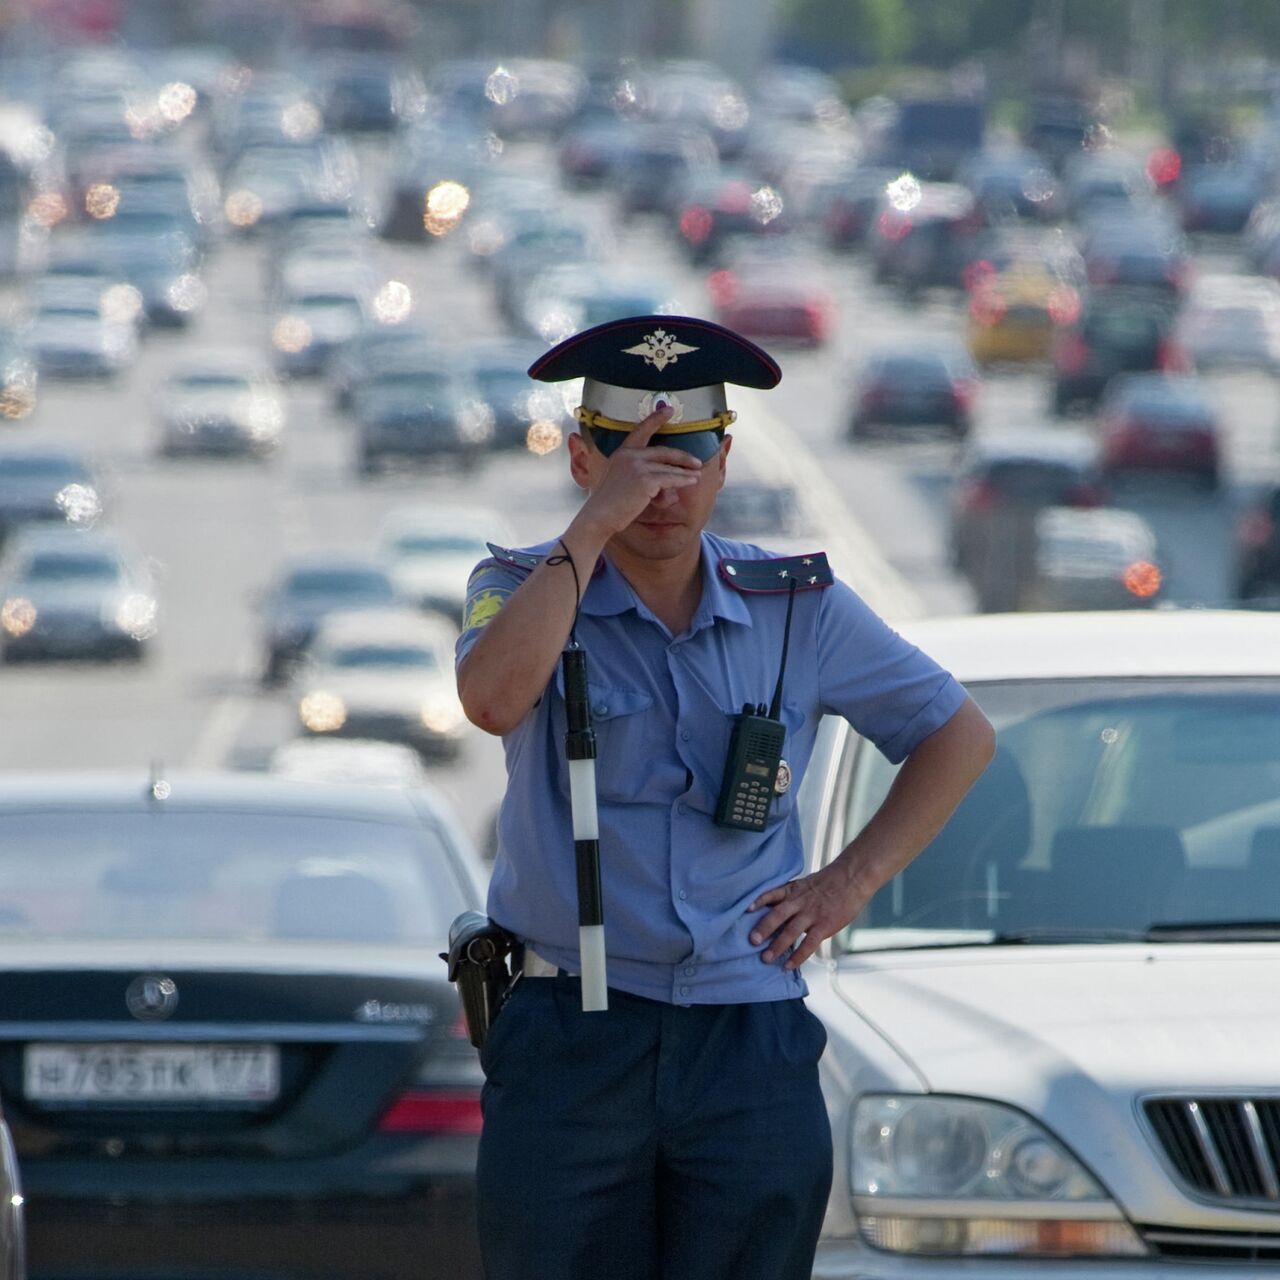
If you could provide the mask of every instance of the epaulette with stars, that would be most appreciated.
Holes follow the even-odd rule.
[[[501,548],[491,543],[485,543],[492,557],[502,563],[530,572],[540,564],[545,557],[514,549]]]
[[[824,551],[800,556],[762,559],[721,559],[719,567],[722,578],[736,590],[746,593],[788,593],[794,580],[796,591],[825,588],[833,584],[834,579]]]

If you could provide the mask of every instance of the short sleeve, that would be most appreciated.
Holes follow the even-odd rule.
[[[874,744],[891,763],[900,763],[925,739],[952,717],[967,697],[963,688],[947,671],[890,627],[847,585],[838,581],[822,592],[818,629],[818,692],[823,711],[845,717],[856,731]]]
[[[487,624],[499,613],[505,602],[527,576],[527,572],[515,566],[490,558],[479,562],[468,579],[462,630],[455,647],[455,664],[461,663]]]

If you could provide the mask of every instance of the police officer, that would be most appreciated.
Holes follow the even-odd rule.
[[[700,319],[652,316],[607,323],[570,338],[536,361],[529,374],[545,381],[585,378],[578,432],[568,438],[571,475],[588,496],[565,531],[536,548],[496,552],[473,572],[458,656],[458,688],[469,719],[504,742],[508,774],[488,914],[523,943],[522,973],[484,1043],[484,1127],[477,1170],[481,1243],[489,1280],[808,1280],[829,1191],[832,1142],[816,1069],[826,1033],[804,1004],[803,963],[931,840],[992,756],[992,727],[951,676],[890,629],[843,582],[832,582],[821,555],[785,559],[705,532],[732,450],[724,383],[771,388],[782,374],[768,354],[733,332]],[[578,977],[576,889],[559,659],[572,630],[590,659],[610,1008],[584,1013]],[[822,713],[840,714],[902,768],[880,811],[833,863],[807,876],[794,802]],[[789,610],[789,655],[779,711],[786,738],[762,830],[715,821],[735,713],[768,701],[776,680]]]

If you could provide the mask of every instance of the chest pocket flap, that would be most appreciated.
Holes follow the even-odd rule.
[[[647,709],[653,705],[653,695],[639,689],[605,685],[589,679],[588,687],[592,720],[598,724]],[[555,680],[556,689],[563,701],[564,695],[563,666],[557,666]]]

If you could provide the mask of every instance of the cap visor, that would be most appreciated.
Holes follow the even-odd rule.
[[[658,446],[675,448],[685,451],[704,462],[714,457],[719,450],[723,439],[722,433],[712,430],[672,434],[654,434],[649,443],[649,447]],[[628,433],[601,427],[592,427],[592,437],[597,447],[604,456],[610,457],[627,438]]]

